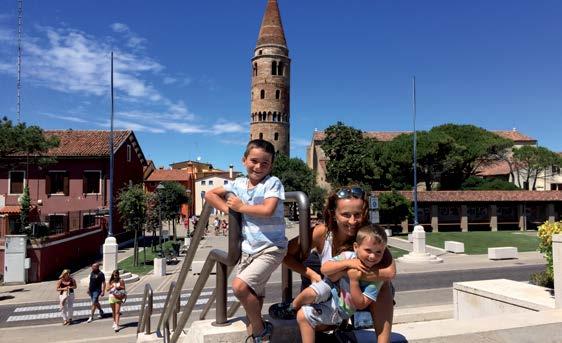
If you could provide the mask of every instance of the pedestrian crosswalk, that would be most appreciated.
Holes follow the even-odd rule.
[[[60,308],[58,304],[51,304],[49,305],[44,305],[26,306],[18,307],[13,310],[12,314],[7,317],[6,322],[17,322],[43,320],[61,318]],[[142,303],[142,296],[129,296],[121,308],[121,312],[125,315],[127,314],[132,315],[138,314]],[[86,318],[91,314],[90,309],[91,303],[88,301],[78,301],[74,303],[73,320],[82,317]],[[166,298],[166,294],[153,295],[153,310],[162,309]],[[202,291],[197,301],[195,306],[202,306],[207,303],[213,291]],[[107,313],[111,313],[111,309],[107,300],[100,300],[103,310]],[[180,302],[182,306],[186,304],[192,293],[182,293]],[[232,294],[232,290],[228,289],[227,301],[231,302],[237,300]]]

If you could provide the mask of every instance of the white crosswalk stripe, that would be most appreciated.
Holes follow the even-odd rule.
[[[29,314],[12,315],[7,318],[6,322],[15,322],[35,320],[61,318],[59,305],[29,306],[15,308],[13,313],[27,313]],[[126,302],[121,308],[121,312],[139,312],[141,305],[142,297],[135,296],[128,298]],[[73,318],[90,316],[90,307],[91,303],[82,301],[74,304]],[[159,295],[153,297],[153,309],[162,309],[167,295]],[[196,301],[196,305],[199,306],[206,304],[212,292],[210,291],[201,292],[200,298]],[[107,300],[101,301],[100,302],[105,313],[112,313]],[[181,306],[187,304],[190,293],[186,293],[181,295]],[[228,294],[227,301],[232,302],[237,299],[232,295],[232,290],[228,290]],[[29,313],[27,312],[50,311],[43,313]]]

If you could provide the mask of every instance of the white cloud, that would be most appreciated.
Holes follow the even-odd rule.
[[[176,83],[177,81],[177,79],[173,77],[166,76],[165,78],[164,76],[163,83],[167,85]]]
[[[194,122],[197,118],[189,109],[183,100],[170,99],[159,90],[157,82],[182,86],[190,84],[192,79],[183,75],[163,75],[166,68],[146,53],[144,49],[140,49],[146,40],[135,34],[125,23],[113,23],[110,29],[119,35],[111,38],[100,38],[79,30],[70,28],[39,27],[29,28],[24,39],[24,66],[22,76],[28,85],[33,85],[72,95],[79,95],[81,104],[93,98],[108,97],[110,90],[110,52],[114,50],[114,76],[115,98],[117,102],[116,123],[119,127],[141,131],[159,133],[168,131],[192,134],[233,134],[247,131],[246,127],[237,123],[220,120],[214,124],[206,125]],[[0,42],[5,42],[10,49],[0,49],[0,74],[15,75],[15,59],[12,48],[16,45],[15,33],[0,23]],[[84,108],[77,112],[77,105],[69,115],[48,113],[43,115],[51,118],[84,124],[92,123],[90,109]],[[214,81],[204,76],[203,81],[210,88],[214,88]],[[94,122],[96,126],[109,127],[109,122]]]
[[[165,130],[151,126],[129,121],[117,120],[114,119],[114,129],[120,129],[131,130],[139,132],[164,133]],[[110,122],[111,121],[107,120],[102,123],[99,123],[98,125],[106,128],[110,128]]]
[[[44,113],[41,115],[48,117],[62,120],[74,122],[79,123],[88,123],[91,121],[78,117],[74,116],[62,115],[57,115],[48,113]]]
[[[185,123],[169,122],[164,122],[159,124],[163,126],[163,127],[169,130],[170,130],[182,133],[204,133],[208,131],[202,127],[197,125]]]
[[[139,36],[131,30],[126,24],[120,23],[115,23],[110,26],[114,32],[123,34],[124,37],[127,41],[126,46],[133,49],[144,49],[144,46],[147,41],[143,38]]]
[[[219,120],[216,124],[212,125],[211,132],[212,133],[217,135],[227,133],[234,133],[247,132],[248,130],[247,128],[240,124],[239,123],[229,122],[223,120]]]
[[[123,32],[127,32],[129,31],[129,27],[126,25],[122,23],[115,23],[111,25],[112,30],[115,32],[121,33]]]

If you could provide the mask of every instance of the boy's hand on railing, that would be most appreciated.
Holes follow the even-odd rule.
[[[240,210],[244,204],[239,198],[233,195],[231,197],[230,195],[226,201],[227,206],[232,209],[238,212],[240,212]]]

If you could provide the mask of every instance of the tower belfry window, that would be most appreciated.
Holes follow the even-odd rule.
[[[274,140],[277,141],[278,141],[279,137],[279,133],[275,132],[274,136]]]
[[[260,92],[260,99],[265,99],[265,90],[262,89]]]
[[[272,63],[271,72],[272,75],[277,75],[277,71],[278,67],[277,65],[277,61],[273,61]]]
[[[276,99],[280,99],[280,90],[276,90]]]
[[[279,62],[278,66],[277,75],[278,75],[282,76],[284,73],[284,66],[283,62]]]

